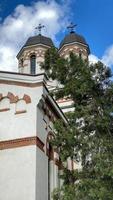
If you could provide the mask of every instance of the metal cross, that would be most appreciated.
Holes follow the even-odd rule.
[[[77,25],[78,24],[73,24],[72,21],[68,27],[67,25],[67,29],[71,30],[70,31],[70,33],[74,33],[74,29]]]
[[[41,31],[45,26],[40,24],[36,27],[35,28],[37,31],[38,29],[39,35],[41,35]]]

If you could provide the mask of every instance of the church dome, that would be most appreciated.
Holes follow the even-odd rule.
[[[33,36],[28,38],[28,39],[17,55],[17,58],[19,58],[23,52],[25,48],[26,49],[28,47],[30,47],[38,45],[43,45],[48,48],[51,47],[55,46],[54,45],[52,40],[50,40],[52,39],[41,35],[40,33],[39,35]]]
[[[45,45],[51,47],[55,46],[54,45],[51,39],[47,37],[43,36],[39,34],[39,35],[28,38],[28,39],[25,44],[24,47],[35,45],[40,44]]]
[[[80,35],[76,34],[78,33],[72,32],[70,34],[66,35],[64,39],[61,41],[59,49],[61,49],[64,45],[68,45],[71,44],[76,43],[88,46],[89,49],[89,47],[84,37]]]

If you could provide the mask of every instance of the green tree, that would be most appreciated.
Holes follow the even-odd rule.
[[[63,163],[70,157],[77,162],[81,162],[82,168],[81,170],[76,170],[70,171],[64,167],[62,178],[64,179],[64,183],[62,187],[56,190],[54,194],[54,199],[61,200],[113,200],[113,87],[111,70],[104,65],[103,63],[99,62],[95,64],[89,64],[88,61],[84,61],[81,57],[78,57],[71,53],[68,59],[61,58],[58,54],[56,49],[53,48],[48,50],[45,56],[45,62],[42,67],[43,67],[50,78],[55,79],[59,82],[60,88],[55,91],[53,95],[57,99],[65,97],[73,100],[74,111],[66,114],[68,118],[69,122],[67,127],[64,126],[62,121],[57,121],[55,125],[55,138],[53,144],[58,148],[60,157]]]

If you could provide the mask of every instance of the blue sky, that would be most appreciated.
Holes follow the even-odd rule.
[[[71,21],[77,24],[76,32],[84,36],[91,49],[91,59],[95,60],[99,58],[112,68],[113,64],[113,10],[113,0],[55,0],[57,1],[49,0],[39,0],[41,1],[33,0],[0,0],[0,15],[1,19],[0,26],[1,34],[1,38],[0,45],[2,45],[2,51],[0,54],[0,58],[2,58],[2,62],[0,63],[0,67],[2,70],[4,66],[5,58],[5,53],[2,52],[7,52],[9,60],[5,65],[7,64],[6,70],[8,69],[15,70],[17,67],[11,67],[12,62],[16,52],[17,53],[19,49],[24,43],[29,36],[34,34],[34,29],[35,25],[41,22],[46,25],[46,29],[43,34],[47,35],[53,39],[57,46],[61,40],[67,33],[66,27]],[[31,18],[33,19],[30,25],[29,19]],[[18,35],[22,35],[22,37],[18,39]],[[12,58],[10,54],[11,51],[12,49]],[[37,17],[39,14],[40,13],[40,17]],[[47,15],[47,9],[49,14]],[[11,32],[13,34],[13,40]],[[20,24],[23,23],[23,25]]]

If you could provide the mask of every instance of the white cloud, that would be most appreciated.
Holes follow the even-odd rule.
[[[112,67],[113,65],[113,45],[111,45],[105,52],[102,58],[102,62],[106,64],[107,66]]]
[[[89,55],[89,62],[91,63],[95,63],[99,61],[100,61],[106,65],[107,66],[111,68],[113,68],[113,45],[112,45],[108,47],[107,50],[106,49],[102,57],[100,58],[96,57],[98,56],[92,55],[94,54]]]
[[[16,58],[14,49],[9,47],[5,47],[1,46],[0,49],[0,70],[11,71],[17,71],[17,60]]]
[[[89,62],[94,64],[98,62],[99,60],[100,59],[96,56],[92,54],[90,54],[89,57]]]
[[[17,70],[17,65],[16,56],[21,47],[26,41],[28,37],[34,35],[35,33],[35,27],[40,23],[44,24],[45,25],[45,29],[43,30],[42,34],[46,35],[50,37],[55,41],[53,42],[57,42],[56,36],[58,32],[62,31],[64,27],[68,20],[66,16],[69,16],[65,13],[69,11],[68,4],[68,2],[62,5],[57,3],[53,0],[46,1],[48,2],[40,1],[34,3],[30,6],[18,5],[15,9],[13,13],[6,18],[5,18],[4,22],[0,24],[0,70],[18,71]]]

